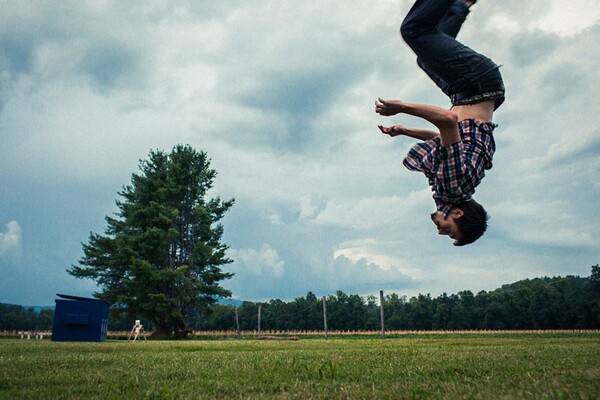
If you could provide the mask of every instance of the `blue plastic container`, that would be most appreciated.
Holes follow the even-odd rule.
[[[99,342],[106,339],[108,324],[108,319],[109,303],[104,300],[80,297],[61,294],[56,294],[62,299],[56,299],[52,336],[52,341],[70,341]]]

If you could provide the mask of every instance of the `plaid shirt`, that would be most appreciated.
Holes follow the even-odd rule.
[[[409,170],[423,172],[428,179],[438,211],[442,212],[445,218],[449,215],[451,208],[456,204],[462,203],[470,200],[477,186],[485,175],[485,170],[492,168],[492,158],[495,151],[495,142],[492,134],[497,125],[490,122],[483,123],[472,118],[459,122],[460,141],[445,147],[441,146],[440,136],[417,144],[410,150],[403,163]]]

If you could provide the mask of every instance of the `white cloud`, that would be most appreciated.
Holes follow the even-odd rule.
[[[410,261],[396,251],[394,251],[394,246],[398,243],[394,240],[377,238],[368,238],[364,239],[356,239],[342,243],[333,253],[333,258],[336,259],[342,257],[348,260],[354,264],[361,262],[365,262],[370,265],[376,265],[384,275],[394,275],[395,272],[399,272],[403,275],[409,276],[414,279],[419,280],[425,279],[425,276],[420,269],[412,266]]]
[[[327,289],[331,292],[341,289],[347,292],[357,293],[363,295],[373,294],[381,290],[395,289],[399,290],[414,286],[416,282],[414,278],[404,273],[403,270],[395,266],[385,268],[364,258],[360,258],[353,260],[345,256],[343,251],[338,251],[330,267],[329,274],[325,279],[328,284]],[[351,254],[352,257],[357,254]]]
[[[6,229],[5,233],[0,233],[0,256],[5,255],[8,251],[19,248],[21,246],[22,230],[18,222],[13,220],[5,225]]]
[[[251,275],[254,276],[281,277],[283,275],[285,262],[279,258],[277,251],[268,244],[263,244],[260,249],[231,249],[229,252],[230,257],[234,260],[233,269],[238,274],[245,276]]]
[[[576,201],[576,197],[572,195],[559,200],[547,201],[548,192],[535,190],[532,197],[516,196],[506,203],[500,203],[493,206],[490,211],[493,216],[492,225],[494,230],[501,232],[506,236],[520,242],[557,248],[585,248],[592,250],[598,245],[594,239],[598,226],[597,220],[588,217],[594,213],[593,206],[593,199],[581,201]],[[566,188],[568,194],[572,193],[570,188]],[[548,181],[542,179],[542,184]]]
[[[378,197],[364,197],[354,201],[344,200],[327,202],[325,208],[318,214],[314,220],[317,224],[361,230],[376,228],[393,227],[405,222],[414,214],[426,214],[423,205],[427,205],[432,208],[431,192],[428,188],[414,192],[410,192],[404,197],[400,196]]]
[[[558,227],[560,228],[539,229],[527,230],[515,232],[517,238],[525,242],[535,244],[539,244],[547,246],[574,247],[589,247],[594,245],[594,236],[590,233],[575,229],[566,229]]]
[[[546,12],[541,19],[534,23],[537,28],[559,33],[563,35],[573,35],[599,22],[600,18],[600,1],[596,0],[574,0],[567,3],[563,0],[551,0],[547,2]]]
[[[318,207],[312,198],[308,196],[302,196],[299,200],[299,210],[300,208],[299,220],[303,220],[311,218],[318,212]]]

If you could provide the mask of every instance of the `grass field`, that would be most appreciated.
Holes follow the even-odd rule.
[[[381,339],[375,337],[315,339],[302,339],[297,341],[225,340],[149,341],[144,342],[110,341],[99,343],[74,343],[0,339],[0,399],[68,398],[91,399],[95,398],[210,399],[428,399],[600,399],[600,334],[565,334],[560,335],[494,335],[410,336]]]

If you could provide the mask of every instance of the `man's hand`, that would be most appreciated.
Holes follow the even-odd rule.
[[[375,102],[376,109],[375,107],[375,112],[383,116],[391,116],[403,112],[404,106],[405,106],[403,102],[399,100],[384,100],[380,98]]]
[[[381,125],[378,125],[378,127],[382,133],[383,133],[390,136],[391,137],[399,136],[400,135],[404,135],[408,136],[408,129],[402,125],[394,125],[389,127],[385,127]]]
[[[438,128],[439,133],[431,131],[414,128],[404,128],[404,130],[396,131],[392,130],[391,132],[400,132],[396,134],[404,134],[408,136],[424,140],[440,135],[441,143],[443,148],[461,140],[458,125],[458,114],[452,110],[448,110],[435,106],[424,104],[403,102],[399,100],[384,100],[379,98],[375,103],[377,113],[383,116],[389,116],[401,113],[418,117],[427,120]],[[382,133],[391,134],[383,129]]]

